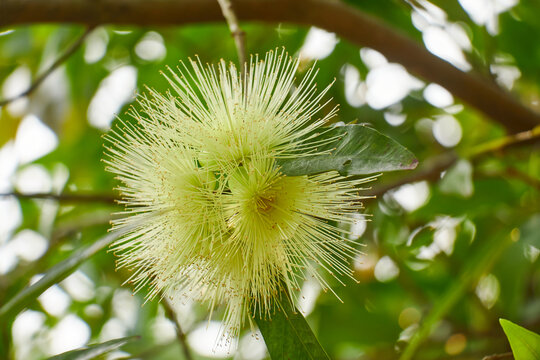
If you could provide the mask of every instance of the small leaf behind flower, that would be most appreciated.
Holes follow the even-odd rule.
[[[310,156],[300,156],[296,158],[278,160],[283,173],[290,176],[308,175],[336,170],[343,176],[362,175],[388,171],[414,169],[419,162],[410,151],[392,139],[362,124],[351,124],[333,128],[325,132],[320,136],[313,139],[319,141],[325,138],[337,138],[334,142],[317,148],[318,152],[325,151],[331,151],[327,154]]]
[[[500,323],[508,339],[511,346],[514,357],[517,360],[535,360],[540,359],[540,335],[530,331],[509,321],[504,319],[500,319]]]
[[[90,345],[86,347],[66,352],[49,358],[48,360],[86,360],[93,359],[98,356],[109,352],[115,350],[129,342],[137,340],[141,337],[137,336],[130,336],[132,337],[127,337],[115,339],[101,343],[97,344]]]
[[[281,301],[281,309],[275,312],[270,319],[263,319],[256,316],[256,321],[267,347],[269,353],[272,360],[287,360],[291,359],[319,360],[330,359],[318,341],[302,314],[291,305],[288,299],[283,295]]]

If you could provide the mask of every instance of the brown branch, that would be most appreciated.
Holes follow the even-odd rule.
[[[0,107],[8,104],[18,99],[29,95],[35,91],[51,73],[52,73],[72,55],[75,53],[82,44],[84,40],[93,29],[93,26],[88,26],[85,31],[61,56],[57,58],[55,62],[40,75],[39,75],[29,87],[29,88],[19,94],[9,98],[0,100]]]
[[[9,193],[1,193],[0,197],[8,197],[12,196],[21,199],[49,199],[64,203],[85,203],[100,202],[110,204],[116,204],[118,199],[113,195],[105,194],[63,194],[41,193],[21,193],[16,191]]]
[[[231,33],[234,39],[237,51],[240,68],[241,72],[246,65],[246,54],[245,33],[239,26],[237,17],[234,11],[233,6],[230,0],[217,0],[221,8],[223,15],[227,22]]]
[[[173,306],[169,301],[166,296],[162,296],[162,303],[165,309],[166,316],[174,323],[177,336],[177,338],[181,346],[184,356],[186,360],[193,360],[193,357],[190,351],[186,340],[186,336],[182,329],[174,310]]]
[[[433,55],[417,42],[391,28],[392,27],[362,12],[356,8],[334,0],[232,0],[236,14],[240,20],[260,21],[271,23],[281,22],[319,27],[335,33],[341,37],[359,46],[368,46],[383,53],[389,60],[400,63],[413,73],[429,81],[440,84],[456,96],[501,124],[511,132],[527,131],[540,123],[540,115],[520,103],[510,95],[487,81],[474,74],[462,72],[447,62]],[[194,23],[222,21],[223,15],[216,0],[102,0],[98,1],[76,0],[3,0],[0,12],[0,26],[10,26],[22,24],[43,23],[126,24],[143,26],[148,25],[178,25]]]

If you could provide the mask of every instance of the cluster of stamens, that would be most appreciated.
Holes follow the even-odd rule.
[[[205,67],[192,60],[192,68],[170,73],[168,77],[175,94],[164,95],[149,89],[150,96],[138,99],[142,112],[132,109],[130,113],[135,122],[123,122],[109,135],[108,167],[123,184],[120,188],[126,208],[125,217],[114,222],[114,229],[130,229],[114,246],[119,256],[119,266],[133,270],[132,278],[136,291],[149,284],[149,297],[168,296],[175,299],[189,298],[206,302],[212,311],[220,304],[225,304],[224,324],[226,332],[233,336],[238,334],[246,318],[250,323],[253,316],[272,317],[278,293],[285,291],[293,300],[306,277],[314,277],[325,291],[330,288],[324,274],[353,277],[348,263],[360,253],[356,245],[338,225],[359,221],[353,215],[362,209],[357,187],[370,179],[352,180],[344,178],[336,172],[299,176],[287,176],[281,172],[277,160],[300,156],[313,156],[324,141],[310,136],[334,115],[335,109],[319,120],[312,117],[325,105],[319,103],[327,88],[317,95],[314,81],[315,71],[310,69],[299,85],[293,86],[298,61],[270,51],[264,60],[253,59],[247,71],[240,74],[234,66]]]

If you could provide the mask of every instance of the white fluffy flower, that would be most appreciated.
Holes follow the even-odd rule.
[[[355,222],[353,215],[361,209],[358,185],[367,180],[349,180],[334,172],[308,176],[287,176],[281,173],[277,160],[316,153],[318,145],[331,140],[320,140],[313,134],[333,116],[334,110],[319,119],[313,119],[322,107],[321,100],[328,87],[318,94],[314,83],[315,71],[310,69],[298,86],[294,86],[298,62],[281,53],[269,52],[264,60],[252,59],[247,75],[239,73],[233,65],[227,66],[223,60],[217,68],[203,66],[197,61],[190,61],[191,69],[184,65],[180,72],[166,75],[175,93],[163,95],[151,89],[149,96],[139,98],[140,112],[132,110],[133,122],[124,122],[109,136],[108,167],[124,185],[120,189],[126,209],[124,218],[114,222],[114,229],[133,228],[115,246],[119,259],[119,266],[133,270],[130,280],[139,289],[149,284],[149,297],[161,294],[175,298],[188,297],[205,302],[212,309],[221,304],[225,306],[226,333],[237,335],[245,319],[254,316],[271,316],[278,293],[284,289],[293,299],[307,275],[315,277],[324,289],[329,289],[323,274],[352,276],[348,261],[358,254],[357,245],[348,239],[335,224]]]

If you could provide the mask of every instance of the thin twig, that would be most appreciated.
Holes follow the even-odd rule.
[[[186,340],[186,336],[182,329],[172,305],[166,296],[162,296],[162,303],[165,309],[166,316],[175,324],[175,327],[177,338],[181,346],[184,356],[186,360],[193,360],[193,356],[191,354]]]
[[[511,146],[530,142],[535,139],[540,138],[540,125],[532,129],[492,140],[474,147],[464,156],[469,157],[478,157],[485,154],[504,149],[505,148]]]
[[[29,95],[35,91],[43,82],[46,78],[72,55],[75,53],[82,44],[85,39],[94,28],[94,26],[88,26],[82,35],[64,52],[61,56],[57,58],[55,62],[40,75],[36,78],[32,84],[26,90],[19,94],[12,97],[0,100],[0,107],[8,104],[18,99]]]
[[[394,182],[385,185],[375,186],[368,194],[378,197],[390,190],[405,184],[427,180],[430,181],[435,181],[439,179],[441,173],[451,167],[458,160],[458,156],[455,154],[450,152],[432,158],[424,162],[423,166],[412,172],[408,173],[408,175],[402,177]],[[367,202],[371,199],[367,199],[362,202]]]
[[[55,200],[62,203],[87,203],[98,202],[110,204],[116,204],[118,200],[114,195],[104,194],[63,194],[41,193],[22,193],[15,191],[8,193],[1,193],[0,198],[5,197],[16,197],[20,199],[48,199]]]
[[[507,353],[495,354],[483,357],[483,359],[481,360],[493,360],[508,359],[512,359],[514,358],[512,352],[505,352]]]
[[[376,197],[380,196],[390,190],[409,183],[427,180],[430,181],[435,181],[439,179],[442,172],[453,166],[460,157],[459,155],[452,152],[448,152],[434,157],[424,162],[422,166],[397,180],[391,183],[374,187],[370,193]],[[472,150],[461,156],[463,158],[476,162],[480,160],[485,155],[506,149],[506,148],[529,144],[540,136],[540,125],[533,129],[499,138],[473,147]],[[513,177],[519,179],[536,188],[540,188],[540,183],[515,169],[508,168],[506,176]],[[367,204],[372,199],[367,199],[362,201]]]
[[[234,39],[238,55],[238,58],[241,70],[244,69],[246,61],[246,53],[245,36],[245,32],[240,28],[237,17],[234,11],[233,6],[230,0],[217,0],[223,13],[223,15],[227,22],[231,33]]]

